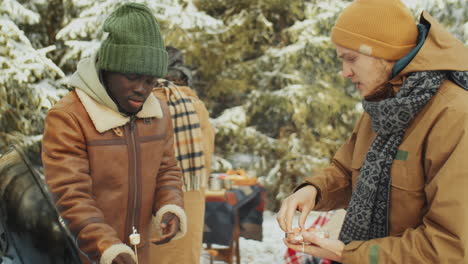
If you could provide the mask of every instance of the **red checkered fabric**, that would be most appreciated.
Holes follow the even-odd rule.
[[[299,264],[304,263],[303,257],[304,259],[305,255],[305,254],[301,252],[297,252],[292,249],[288,248],[287,247],[287,251],[284,257],[285,261],[285,263],[290,264]]]
[[[284,256],[285,264],[301,264],[312,263],[327,264],[331,264],[332,262],[330,260],[326,259],[320,259],[317,263],[317,259],[313,260],[313,256],[310,255],[305,253],[299,252],[296,251],[289,248],[288,248]],[[319,214],[319,215],[310,227],[315,227],[313,228],[318,229],[327,223],[331,217],[334,213],[334,211],[331,211],[327,212],[323,212]]]

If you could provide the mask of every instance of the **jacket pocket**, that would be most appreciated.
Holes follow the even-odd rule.
[[[392,165],[391,172],[390,217],[390,235],[395,236],[399,235],[409,228],[415,228],[421,224],[424,212],[424,208],[426,201],[424,189],[424,178],[422,174],[418,172],[418,169],[414,167],[406,161],[394,160]]]
[[[411,168],[409,163],[406,161],[394,160],[391,169],[391,183],[392,187],[400,189],[406,191],[412,191],[417,192],[423,190],[425,184],[423,175],[422,175],[415,169]]]

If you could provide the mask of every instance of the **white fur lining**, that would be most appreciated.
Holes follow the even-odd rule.
[[[158,99],[156,97],[153,93],[150,93],[150,94],[143,105],[142,109],[135,115],[139,118],[147,118],[151,117],[162,118],[163,114],[161,106]]]
[[[112,264],[112,262],[119,254],[124,253],[130,254],[134,261],[137,261],[136,256],[132,249],[128,246],[125,244],[115,244],[105,250],[102,255],[100,259],[99,264]]]
[[[186,234],[187,228],[187,218],[185,212],[180,206],[172,204],[168,204],[160,208],[156,214],[157,215],[153,217],[153,222],[155,226],[156,234],[157,238],[162,236],[162,230],[160,227],[163,215],[168,212],[170,212],[174,214],[179,218],[180,222],[180,230],[176,235],[171,241],[174,241],[181,238]]]
[[[130,118],[112,110],[112,109],[104,105],[98,103],[92,98],[79,88],[75,90],[79,98],[91,119],[97,131],[101,133],[114,128],[122,126],[129,122]],[[163,115],[161,107],[159,102],[157,98],[151,93],[145,102],[141,111],[135,115],[139,118],[143,118],[152,117],[161,118]]]

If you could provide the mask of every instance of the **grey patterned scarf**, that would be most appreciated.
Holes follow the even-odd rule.
[[[395,97],[386,99],[376,102],[363,101],[363,106],[366,112],[370,115],[372,128],[377,135],[368,150],[357,181],[355,190],[353,191],[343,226],[339,236],[340,240],[346,244],[352,241],[359,240],[363,241],[388,236],[389,227],[388,226],[391,176],[390,171],[393,160],[407,128],[413,119],[438,90],[442,82],[448,78],[468,90],[468,72],[426,71],[428,72],[417,72],[410,74]]]

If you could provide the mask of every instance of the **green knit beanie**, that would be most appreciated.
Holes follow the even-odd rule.
[[[97,68],[101,70],[105,70],[122,73],[132,73],[160,77],[164,77],[167,71],[168,57],[162,37],[160,33],[159,25],[155,17],[147,7],[141,4],[133,3],[127,3],[116,9],[104,22],[103,30],[109,33],[108,37],[103,41],[98,52]]]

